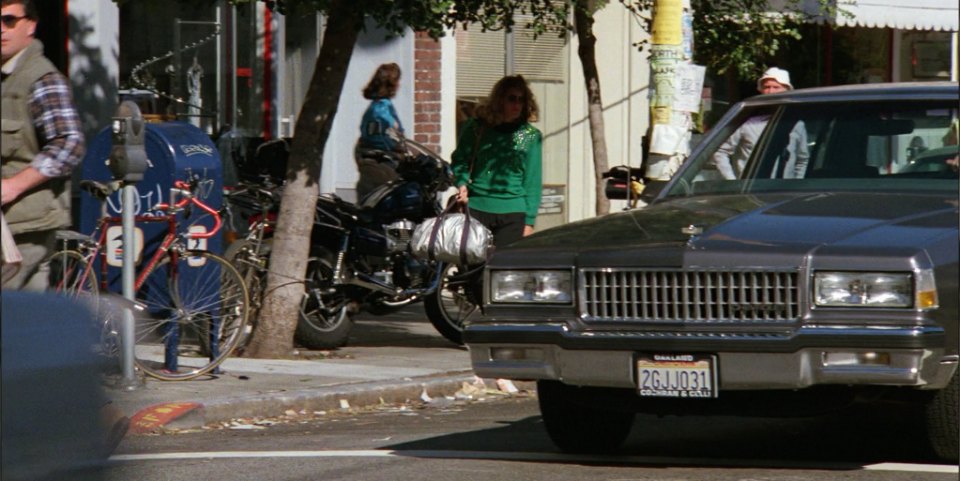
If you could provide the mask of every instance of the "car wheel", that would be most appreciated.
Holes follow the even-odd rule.
[[[552,441],[564,452],[587,454],[598,454],[609,453],[619,448],[629,435],[635,416],[633,412],[609,410],[595,407],[590,407],[573,402],[571,398],[578,397],[576,390],[587,389],[564,385],[557,381],[538,381],[537,389],[542,418],[546,429]]]
[[[960,420],[958,420],[958,410],[960,410],[960,368],[953,375],[948,385],[943,389],[937,392],[925,405],[925,415],[927,435],[930,444],[935,454],[946,461],[956,463],[960,457]]]

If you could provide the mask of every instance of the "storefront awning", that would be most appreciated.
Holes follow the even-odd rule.
[[[957,31],[958,27],[960,10],[957,0],[857,0],[854,5],[841,5],[841,7],[854,15],[853,19],[840,15],[837,21],[837,25],[887,28],[893,28],[905,30],[934,30]]]
[[[852,17],[838,13],[834,18],[821,20],[841,26],[851,26],[913,30],[960,31],[960,10],[957,0],[837,0],[836,5],[841,9],[850,13]],[[818,1],[814,0],[805,0],[801,2],[806,12],[816,13]],[[773,11],[784,11],[785,0],[770,0],[770,6]]]

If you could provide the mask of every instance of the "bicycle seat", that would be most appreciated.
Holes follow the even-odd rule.
[[[111,194],[119,189],[119,182],[115,181],[105,184],[98,181],[90,180],[82,180],[80,183],[80,188],[93,196],[102,202],[106,200]]]
[[[69,230],[55,230],[55,238],[59,241],[80,241],[89,240],[90,236],[73,231]]]

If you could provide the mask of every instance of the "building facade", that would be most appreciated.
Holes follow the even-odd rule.
[[[234,7],[226,2],[125,2],[120,8],[111,0],[55,0],[62,3],[61,23],[67,25],[64,57],[89,137],[108,125],[119,95],[137,98],[154,119],[177,119],[193,122],[212,136],[231,130],[256,142],[294,135],[294,124],[313,72],[324,29],[324,18],[316,13],[283,16],[269,11],[261,1]],[[353,200],[357,175],[353,154],[361,116],[367,104],[360,91],[380,62],[397,62],[402,70],[401,89],[394,100],[408,136],[432,148],[448,159],[455,148],[458,122],[503,74],[522,74],[530,80],[542,110],[536,125],[544,134],[544,200],[538,227],[549,227],[595,215],[594,173],[586,96],[575,36],[542,36],[535,39],[519,27],[514,33],[458,30],[437,41],[411,31],[395,39],[370,24],[359,39],[350,64],[335,121],[324,154],[320,188]],[[957,3],[952,0],[918,0],[905,7],[886,0],[859,0],[853,18],[824,19],[823,25],[811,25],[805,40],[783,50],[798,87],[858,82],[957,79]],[[649,128],[649,75],[648,51],[639,52],[634,45],[648,37],[639,24],[619,3],[611,3],[595,15],[596,47],[602,90],[609,165],[642,165],[643,136]],[[615,201],[612,210],[624,206]]]

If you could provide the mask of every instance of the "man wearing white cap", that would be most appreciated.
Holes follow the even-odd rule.
[[[714,155],[713,160],[720,175],[725,179],[738,179],[752,151],[769,120],[769,114],[749,118],[719,147]],[[786,163],[782,170],[782,178],[799,178],[803,176],[809,157],[806,132],[802,123],[798,123],[793,129],[786,149],[787,155]],[[788,71],[773,66],[764,72],[757,82],[757,89],[760,94],[770,94],[793,90]],[[778,164],[774,171],[774,176],[779,177],[781,170]]]

